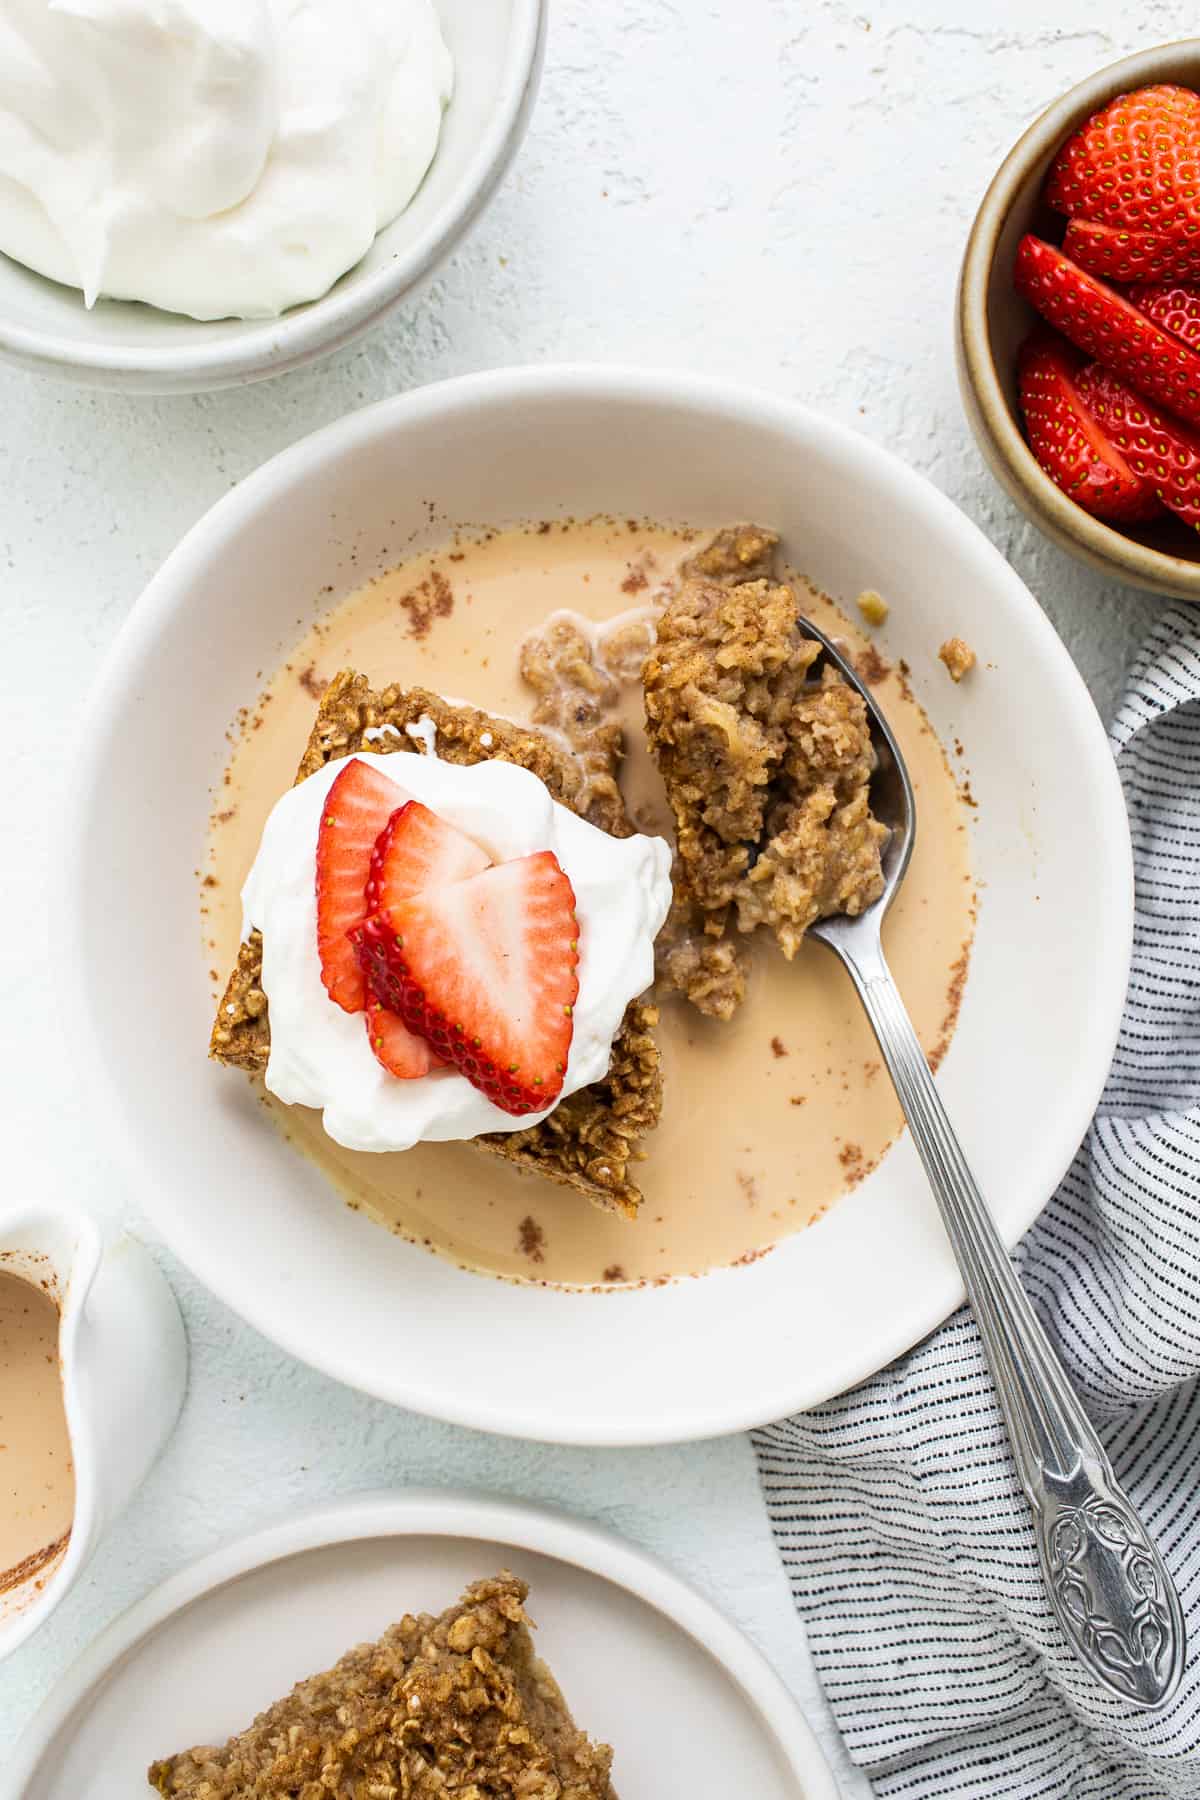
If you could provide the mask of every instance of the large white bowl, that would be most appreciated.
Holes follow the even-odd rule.
[[[1034,1220],[1068,1165],[1095,1108],[1115,1040],[1131,945],[1132,865],[1121,793],[1104,733],[1080,677],[1041,610],[996,550],[938,491],[872,444],[794,404],[684,375],[549,367],[467,377],[367,408],[282,453],[218,503],[166,561],[126,624],[81,728],[62,876],[65,991],[83,996],[85,1070],[155,1222],[176,1253],[223,1299],[281,1346],[347,1382],[412,1409],[501,1432],[578,1443],[645,1443],[711,1435],[773,1419],[850,1387],[917,1341],[962,1301],[960,1279],[908,1139],[819,1223],[755,1264],[647,1291],[576,1295],[478,1278],[403,1242],[350,1211],[263,1119],[247,1083],[206,1063],[210,1003],[198,938],[195,876],[231,713],[257,691],[256,671],[275,667],[325,583],[342,594],[403,551],[443,539],[449,521],[613,512],[712,522],[750,515],[782,528],[790,555],[837,596],[880,587],[892,602],[888,648],[907,659],[935,727],[965,742],[978,809],[973,854],[982,889],[978,934],[959,1029],[938,1081],[1010,1244]],[[974,644],[981,667],[958,689],[932,654],[952,631]]]
[[[486,204],[515,154],[531,110],[541,66],[547,0],[437,0],[439,16],[455,61],[455,90],[433,164],[409,208],[379,234],[366,256],[325,295],[272,320],[199,321],[137,303],[103,300],[88,312],[79,294],[0,254],[0,355],[30,369],[90,385],[152,392],[195,391],[232,385],[283,372],[352,341],[411,293],[452,250]]]

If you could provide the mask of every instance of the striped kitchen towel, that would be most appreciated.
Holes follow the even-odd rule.
[[[1075,1663],[1045,1601],[1027,1506],[1017,1484],[974,1323],[964,1310],[896,1365],[834,1402],[754,1434],[770,1517],[826,1693],[850,1753],[880,1797],[1105,1800],[1200,1795],[1200,619],[1178,608],[1164,612],[1137,661],[1112,734],[1129,810],[1138,875],[1133,969],[1117,1054],[1096,1120],[1066,1180],[1017,1253],[1023,1278],[1109,1448],[1115,1467],[1174,1574],[1187,1618],[1191,1651],[1180,1697],[1160,1715],[1143,1714],[1101,1693]]]

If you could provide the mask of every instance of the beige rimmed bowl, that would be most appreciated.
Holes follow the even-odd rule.
[[[960,387],[968,419],[995,478],[1031,521],[1058,545],[1105,576],[1165,596],[1200,601],[1200,535],[1175,519],[1120,530],[1092,517],[1068,498],[1040,468],[1022,433],[1016,399],[1016,352],[1038,315],[1012,288],[1012,269],[1019,240],[1028,231],[1060,243],[1066,221],[1047,207],[1040,196],[1051,161],[1061,144],[1094,113],[1124,91],[1168,81],[1200,90],[1200,37],[1143,51],[1104,68],[1069,90],[1031,125],[1004,161],[988,189],[970,232],[961,270],[956,307],[956,346]]]

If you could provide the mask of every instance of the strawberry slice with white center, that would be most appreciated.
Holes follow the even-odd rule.
[[[477,843],[419,801],[409,800],[392,813],[376,841],[365,886],[363,916],[427,888],[452,884],[481,872],[489,866],[489,856]],[[367,985],[367,1028],[369,1041],[376,1058],[389,1073],[401,1079],[417,1078],[444,1064],[427,1040],[415,1033]]]
[[[484,871],[490,864],[490,856],[472,839],[419,801],[410,800],[393,812],[375,843],[365,886],[365,916],[427,888],[449,885]]]
[[[404,797],[395,782],[355,757],[344,762],[327,793],[319,828],[316,858],[317,944],[323,983],[331,999],[349,1013],[363,1011],[367,999],[362,973],[347,935],[367,917],[365,891],[376,841]]]
[[[501,1109],[516,1116],[548,1109],[561,1093],[573,1031],[573,1009],[578,993],[578,929],[573,888],[553,853],[544,851],[487,869],[467,879],[399,899],[376,912],[354,935],[355,946],[373,989],[394,1012]]]

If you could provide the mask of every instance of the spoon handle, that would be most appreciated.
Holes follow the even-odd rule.
[[[954,1249],[977,1322],[1024,1489],[1031,1503],[1046,1587],[1057,1617],[1077,1656],[1111,1692],[1142,1708],[1162,1706],[1176,1691],[1185,1661],[1185,1629],[1174,1584],[1125,1493],[1020,1283],[962,1151],[878,941],[852,944],[832,932],[827,939],[849,970],[880,1046]]]

